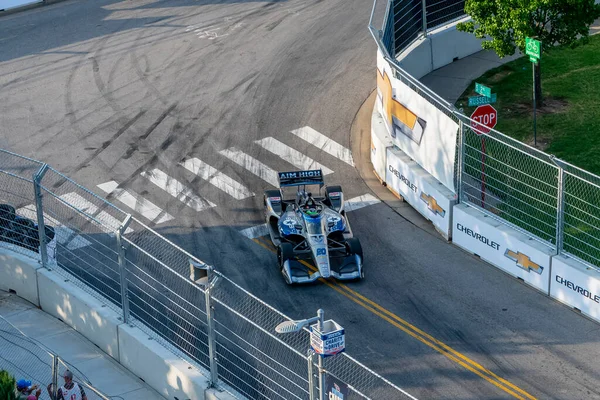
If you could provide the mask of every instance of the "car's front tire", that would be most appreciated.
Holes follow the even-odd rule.
[[[289,277],[284,267],[285,261],[294,259],[294,246],[289,243],[281,243],[277,249],[277,254],[278,264],[281,272],[284,277],[286,284],[290,285],[292,284],[291,277]]]

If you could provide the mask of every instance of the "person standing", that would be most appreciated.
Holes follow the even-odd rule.
[[[32,385],[31,381],[25,380],[26,379],[21,379],[16,382],[16,386],[15,399],[18,400],[27,400],[28,396],[32,395],[32,392],[36,391],[34,397],[39,398],[41,391],[37,385]]]
[[[77,383],[73,381],[73,375],[70,370],[66,370],[63,376],[65,382],[63,386],[59,388],[58,387],[57,396],[54,400],[88,400],[84,390],[82,386]],[[53,399],[52,384],[49,384],[47,388],[51,399]]]

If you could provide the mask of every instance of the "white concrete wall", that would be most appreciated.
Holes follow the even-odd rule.
[[[561,255],[553,257],[552,264],[552,273],[550,287],[550,295],[554,298],[567,305],[576,308],[584,314],[600,323],[600,272],[574,259]]]
[[[20,297],[38,306],[40,305],[39,301],[36,272],[40,268],[40,264],[34,259],[10,250],[10,244],[2,243],[3,248],[0,248],[0,290],[9,291],[13,291]],[[19,247],[19,251],[30,252],[33,258],[38,254]]]
[[[554,253],[553,249],[529,237],[501,222],[483,213],[477,209],[464,204],[460,204],[453,207],[453,228],[452,239],[454,244],[473,254],[477,255],[482,259],[513,276],[520,278],[526,283],[548,295],[549,293],[551,259]]]
[[[417,80],[436,69],[440,68],[453,62],[456,58],[460,59],[478,52],[482,50],[481,44],[482,40],[475,38],[473,34],[458,31],[456,28],[457,23],[469,20],[465,19],[454,23],[442,26],[428,33],[427,38],[422,38],[417,41],[411,46],[398,55],[397,59],[402,67]]]
[[[219,392],[213,389],[208,390],[209,382],[207,378],[189,363],[176,356],[160,344],[149,338],[147,334],[138,328],[123,324],[119,328],[119,344],[121,364],[138,376],[160,393],[167,398],[192,399],[198,399],[202,398],[224,400],[233,400],[234,397],[225,392]]]
[[[122,323],[122,319],[117,313],[89,294],[53,271],[42,268],[38,270],[38,282],[40,305],[44,311],[58,318],[76,330],[110,356],[119,361],[118,337],[117,326]]]

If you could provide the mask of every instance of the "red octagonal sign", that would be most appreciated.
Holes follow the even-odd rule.
[[[488,104],[486,105],[481,105],[475,110],[471,116],[471,126],[477,135],[486,134],[490,132],[491,128],[495,128],[497,121],[497,112],[495,108]]]

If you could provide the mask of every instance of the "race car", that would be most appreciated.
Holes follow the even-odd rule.
[[[318,279],[331,277],[341,280],[356,280],[364,278],[363,261],[363,253],[359,240],[353,236],[344,208],[344,196],[340,186],[326,186],[323,196],[321,192],[324,185],[322,170],[308,170],[304,171],[278,172],[280,190],[268,190],[264,192],[264,205],[266,221],[271,241],[277,249],[277,258],[279,267],[287,284],[314,282]],[[294,197],[284,198],[284,188],[294,187]],[[319,193],[315,196],[306,189],[315,188]]]

